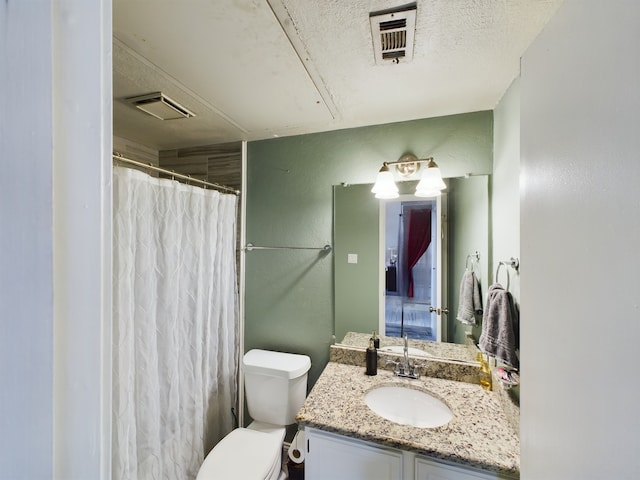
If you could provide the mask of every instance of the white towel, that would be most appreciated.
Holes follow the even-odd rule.
[[[475,274],[472,270],[465,270],[460,286],[459,303],[456,319],[463,323],[473,325],[477,325],[476,315],[482,315],[483,312],[481,292],[479,283]]]
[[[510,293],[499,284],[495,282],[489,289],[483,318],[482,331],[479,341],[479,346],[482,351],[515,368],[519,368],[519,360],[515,351],[519,346],[519,313]]]

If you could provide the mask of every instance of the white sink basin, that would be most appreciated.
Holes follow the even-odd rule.
[[[367,392],[364,399],[367,406],[377,414],[386,419],[396,423],[418,427],[429,428],[439,427],[446,424],[453,418],[453,414],[447,405],[438,399],[424,392],[415,389],[399,386],[382,386]]]
[[[403,346],[397,346],[386,346],[378,349],[379,351],[399,354],[404,355],[404,350]],[[408,354],[412,356],[425,357],[429,357],[434,356],[426,351],[411,347],[408,347]]]

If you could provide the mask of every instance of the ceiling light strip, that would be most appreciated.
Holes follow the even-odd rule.
[[[267,0],[268,5],[281,27],[305,69],[310,79],[329,112],[334,120],[339,118],[339,113],[337,108],[322,76],[311,60],[311,56],[307,50],[305,44],[299,36],[295,23],[289,12],[281,0]]]

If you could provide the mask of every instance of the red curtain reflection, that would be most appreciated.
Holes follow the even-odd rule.
[[[430,244],[431,240],[431,208],[426,209],[411,209],[409,215],[408,238],[408,249],[407,256],[408,264],[409,280],[407,296],[412,299],[414,295],[414,284],[412,270],[420,258],[425,252]]]

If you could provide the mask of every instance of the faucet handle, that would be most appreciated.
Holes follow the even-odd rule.
[[[418,374],[419,369],[428,367],[428,363],[424,362],[425,363],[415,363],[413,366],[413,370],[415,374]]]
[[[394,371],[395,374],[399,373],[400,369],[400,362],[398,361],[388,359],[385,363],[385,366],[393,365],[395,366]]]

